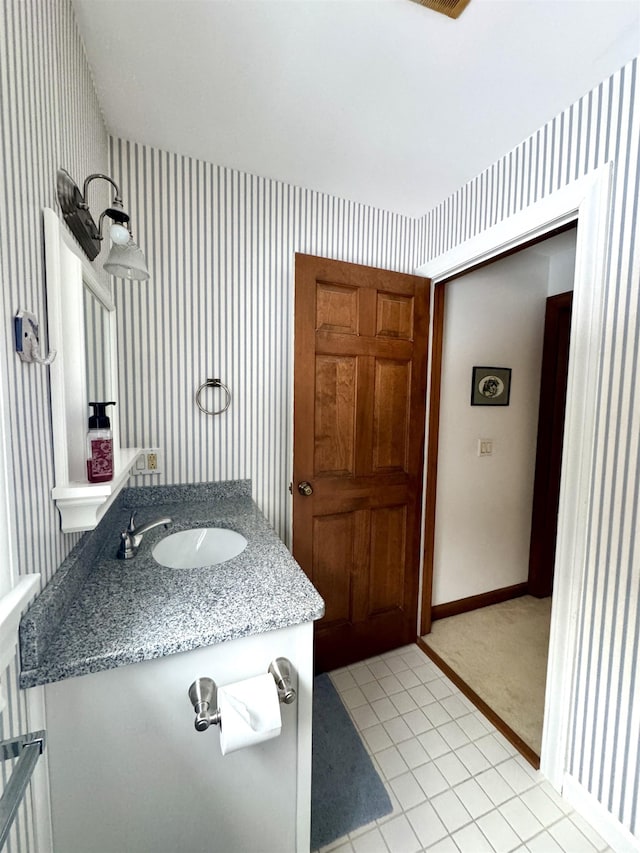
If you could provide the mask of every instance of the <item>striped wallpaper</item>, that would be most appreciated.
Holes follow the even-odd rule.
[[[569,773],[628,830],[640,840],[640,680],[638,673],[640,645],[640,374],[640,240],[638,236],[638,206],[640,195],[640,102],[638,90],[638,62],[637,58],[566,110],[421,219],[418,230],[422,247],[416,260],[418,265],[452,248],[610,160],[615,163],[604,338],[601,342],[600,382],[593,398],[597,407],[597,452],[592,465],[592,500],[589,530],[589,548],[579,633]]]
[[[21,573],[40,572],[46,583],[79,537],[60,534],[59,518],[49,494],[53,484],[53,464],[49,404],[48,369],[22,363],[15,355],[11,336],[12,318],[19,308],[31,309],[41,320],[41,329],[46,330],[46,309],[41,211],[46,206],[56,209],[56,170],[62,165],[80,182],[90,172],[107,170],[108,139],[69,0],[0,0],[0,222],[0,309],[2,313],[1,362],[9,423],[15,498],[13,531]],[[8,708],[0,719],[0,736],[11,737],[29,730],[26,693],[18,689],[16,660],[1,677],[8,690]],[[11,853],[37,850],[30,798],[22,807],[6,848]],[[5,762],[0,765],[3,783],[8,769]]]
[[[122,444],[160,447],[165,455],[163,476],[136,478],[142,484],[192,482],[250,477],[254,483],[254,499],[285,541],[290,541],[290,498],[288,490],[292,456],[292,388],[293,272],[295,251],[404,271],[414,269],[414,220],[307,190],[121,140],[111,140],[111,167],[130,206],[135,236],[145,250],[152,275],[148,283],[117,282],[115,293],[119,323]],[[231,388],[232,403],[227,413],[212,417],[201,414],[194,401],[196,390],[208,378],[219,378]],[[202,398],[211,410],[221,408],[221,391],[205,391]]]

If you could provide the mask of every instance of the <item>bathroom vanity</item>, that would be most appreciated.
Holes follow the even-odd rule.
[[[124,490],[96,530],[84,537],[24,617],[21,625],[22,687],[45,684],[54,848],[65,853],[164,853],[203,851],[309,851],[311,763],[311,714],[313,663],[313,621],[323,615],[323,601],[251,500],[248,481],[233,483]],[[188,688],[198,677],[209,676],[220,686],[265,673],[276,657],[288,657],[294,668],[295,703],[281,705],[282,728],[279,737],[221,756],[218,726],[196,732]],[[247,539],[247,547],[237,556],[214,567],[174,569],[161,566],[151,557],[154,546],[164,537],[179,530],[214,526],[235,530]],[[165,515],[172,519],[171,528],[155,527],[146,533],[133,560],[116,560],[120,534],[126,527],[133,507],[140,525]]]

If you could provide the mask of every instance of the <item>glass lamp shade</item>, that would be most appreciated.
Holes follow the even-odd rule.
[[[132,280],[148,280],[150,276],[143,252],[131,238],[126,245],[113,244],[103,267],[109,273],[117,277]]]

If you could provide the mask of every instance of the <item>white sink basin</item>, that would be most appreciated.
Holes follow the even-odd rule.
[[[152,550],[152,557],[161,565],[173,569],[197,568],[220,564],[237,556],[246,548],[247,542],[246,538],[235,531],[224,528],[195,528],[170,534],[158,542]]]

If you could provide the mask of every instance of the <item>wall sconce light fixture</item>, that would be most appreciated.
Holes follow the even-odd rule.
[[[94,260],[100,250],[100,244],[103,239],[102,232],[103,219],[106,215],[111,219],[110,236],[113,245],[103,266],[106,271],[115,276],[132,280],[147,280],[150,276],[143,253],[133,239],[129,226],[129,215],[124,209],[118,186],[108,175],[97,173],[89,176],[85,179],[82,193],[69,174],[63,169],[59,169],[57,175],[57,194],[64,219],[85,253],[90,260]],[[96,179],[102,179],[107,181],[114,187],[115,193],[112,203],[101,213],[97,226],[90,212],[86,199],[89,184]]]

